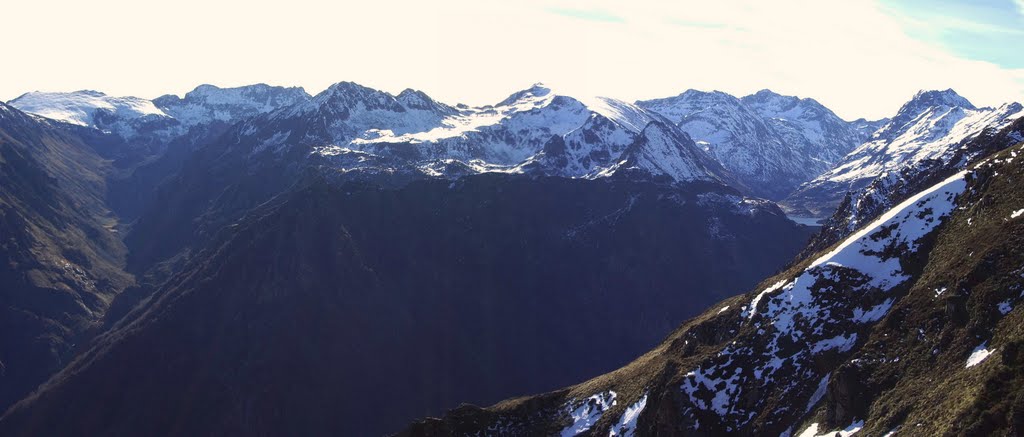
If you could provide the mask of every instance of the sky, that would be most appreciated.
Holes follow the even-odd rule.
[[[490,104],[539,81],[568,94],[599,95],[629,100],[674,96],[688,89],[718,90],[741,96],[767,88],[783,94],[813,97],[846,119],[889,117],[918,90],[952,88],[979,106],[1024,100],[1024,0],[691,1],[687,0],[397,0],[347,1],[179,0],[171,2],[136,0],[36,0],[7,3],[2,19],[5,38],[0,99],[10,100],[25,92],[94,89],[110,94],[152,98],[168,93],[181,95],[203,82],[229,87],[257,83],[304,87],[312,95],[339,81],[351,81],[394,93],[413,87],[447,103]]]

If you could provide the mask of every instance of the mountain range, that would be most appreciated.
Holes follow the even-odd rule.
[[[744,97],[691,90],[674,97],[631,103],[608,98],[571,96],[538,83],[490,106],[447,105],[411,88],[396,95],[342,81],[311,97],[302,88],[201,86],[181,97],[112,97],[99,92],[29,93],[0,106],[0,227],[3,233],[0,312],[0,435],[382,434],[466,402],[486,404],[542,391],[484,408],[465,406],[404,429],[409,435],[496,434],[780,434],[859,427],[880,433],[911,426],[954,433],[1010,429],[1017,406],[1001,401],[959,401],[945,410],[962,422],[936,420],[913,398],[941,392],[909,388],[891,375],[908,371],[908,383],[939,379],[1000,400],[987,381],[1016,379],[1013,321],[1017,208],[1013,187],[1024,130],[1021,104],[979,109],[951,90],[919,92],[890,119],[845,121],[813,99],[782,96],[766,90]],[[977,345],[977,364],[997,350],[1007,359],[976,377],[951,365]],[[903,318],[921,326],[917,341],[899,329]],[[796,224],[786,214],[825,220],[820,228]]]
[[[825,172],[874,132],[887,120],[869,121],[863,119],[847,122],[813,99],[784,96],[765,90],[740,98],[721,92],[705,92],[690,90],[675,97],[638,102],[639,106],[663,115],[685,132],[721,163],[751,190],[751,194],[774,200],[781,200],[802,184]]]

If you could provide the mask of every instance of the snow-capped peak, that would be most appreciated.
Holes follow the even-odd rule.
[[[967,109],[977,109],[971,102],[957,93],[952,89],[944,90],[922,90],[915,94],[905,107],[923,107],[938,106],[961,107]]]
[[[951,109],[973,110],[977,109],[974,105],[951,89],[945,90],[921,90],[899,109],[896,116],[885,126],[875,133],[874,138],[893,138],[901,134],[921,116],[927,112],[946,112]]]
[[[384,108],[395,109],[400,106],[393,96],[385,92],[374,89],[352,82],[344,81],[332,85],[322,92],[313,97],[313,100],[318,103],[328,103],[334,105],[339,105],[351,108],[360,103],[364,105],[367,109]]]
[[[232,122],[257,115],[270,112],[276,109],[309,100],[310,96],[300,87],[281,87],[259,84],[238,87],[224,88],[208,84],[204,84],[185,94],[184,99],[174,95],[165,95],[153,100],[154,104],[186,126],[192,126],[214,120]]]
[[[420,90],[416,90],[409,88],[400,92],[396,98],[403,106],[413,109],[432,110],[446,112],[452,112],[452,108],[436,101]]]
[[[122,119],[133,119],[145,117],[171,117],[155,106],[152,101],[135,97],[117,97],[109,96],[101,92],[90,90],[82,90],[73,92],[33,92],[27,93],[9,102],[10,105],[23,111],[44,117],[77,125],[84,126],[97,127],[96,117],[99,112],[104,112]]]
[[[665,176],[675,181],[716,180],[718,175],[709,167],[716,167],[710,158],[697,148],[693,141],[682,132],[670,124],[659,121],[652,121],[641,132],[637,139],[623,154],[623,159],[616,168],[612,169],[616,172],[640,172],[655,176]]]
[[[833,168],[800,187],[789,201],[793,204],[815,205],[820,211],[827,211],[835,207],[847,192],[853,191],[851,199],[858,199],[897,182],[902,174],[935,165],[965,166],[961,152],[964,145],[987,129],[998,131],[1024,115],[1021,105],[1016,103],[1005,104],[997,108],[977,108],[952,90],[919,92],[901,108],[897,116],[865,142],[845,157]],[[874,181],[876,188],[868,188]],[[860,209],[858,201],[853,208]]]
[[[545,98],[552,95],[552,89],[541,82],[537,82],[530,87],[512,94],[501,102],[500,102],[495,106],[509,106],[527,102],[534,103],[543,100],[550,100]]]

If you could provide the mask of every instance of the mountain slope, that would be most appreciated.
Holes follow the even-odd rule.
[[[117,218],[104,206],[105,178],[111,166],[79,138],[42,119],[37,119],[0,102],[0,258],[0,373],[0,410],[21,398],[64,364],[83,335],[97,324],[115,296],[133,282],[131,276],[123,272],[125,249],[117,233]]]
[[[592,181],[507,175],[478,175],[454,181],[416,181],[398,189],[381,189],[371,184],[335,184],[317,178],[248,213],[246,218],[223,229],[209,246],[138,309],[38,393],[0,418],[0,435],[119,434],[234,434],[371,435],[384,433],[417,416],[437,413],[465,399],[487,402],[532,390],[544,390],[613,368],[653,343],[683,316],[775,269],[798,249],[808,230],[789,222],[773,204],[744,197],[713,182],[682,187],[614,179]],[[104,414],[64,407],[87,399],[104,405]]]
[[[682,133],[635,106],[608,99],[578,99],[560,95],[540,85],[515,93],[497,105],[478,108],[454,107],[435,102],[423,93],[408,90],[397,96],[348,82],[337,83],[312,99],[243,121],[191,157],[182,171],[157,192],[152,208],[142,214],[127,241],[142,266],[150,266],[195,249],[219,228],[289,187],[302,173],[324,173],[339,181],[354,180],[395,187],[420,179],[453,179],[481,173],[506,173],[586,179],[605,178],[621,173],[645,179],[656,178],[668,183],[711,181],[739,184]],[[658,158],[673,157],[665,166],[636,166],[628,172],[616,171],[632,155],[657,152]],[[642,133],[666,132],[650,143]]]
[[[765,90],[739,99],[726,93],[689,90],[675,97],[637,102],[640,107],[662,115],[674,123],[702,146],[756,195],[777,200],[785,197],[800,185],[824,172],[866,138],[878,123],[864,121],[846,122],[814,100],[784,96]]]
[[[101,129],[109,128],[120,134],[134,135],[133,123],[148,120],[166,120],[172,117],[158,108],[149,100],[133,97],[113,97],[97,91],[83,90],[75,92],[35,92],[27,93],[13,100],[8,104],[23,111],[51,119],[81,126],[95,127]]]
[[[860,190],[849,192],[831,217],[823,223],[821,230],[804,251],[806,255],[825,248],[854,232],[858,227],[873,220],[889,209],[912,195],[985,157],[1016,143],[1024,139],[1024,116],[1000,130],[988,128],[958,148],[946,159],[949,163],[938,160],[929,160],[916,165],[902,168],[897,172],[888,173],[875,179],[867,186]]]
[[[829,215],[842,200],[847,192],[861,190],[877,178],[900,173],[915,167],[957,165],[950,160],[957,155],[962,145],[980,134],[986,129],[999,130],[1024,114],[1024,107],[1017,103],[1006,104],[998,108],[977,108],[952,90],[920,92],[901,108],[895,117],[863,144],[859,146],[833,168],[802,186],[783,202],[789,209],[816,216]]]
[[[1019,434],[1024,413],[1020,390],[1024,364],[1020,354],[1024,339],[1018,306],[1024,293],[1024,245],[1024,194],[1015,188],[1024,175],[1024,144],[1018,144],[917,193],[840,243],[763,282],[752,293],[723,301],[680,327],[658,347],[619,370],[569,388],[537,396],[509,400],[485,409],[466,405],[441,417],[412,424],[402,435],[524,434],[655,435],[830,435],[840,430],[865,434],[958,435]]]

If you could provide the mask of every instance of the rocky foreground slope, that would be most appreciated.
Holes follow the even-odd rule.
[[[681,326],[659,346],[623,368],[572,387],[540,395],[508,400],[487,408],[463,406],[438,419],[428,419],[411,425],[401,435],[816,435],[839,431],[872,435],[1015,435],[1024,431],[1024,313],[1018,308],[1024,292],[1024,193],[1018,187],[1024,176],[1024,144],[1018,144],[927,187],[838,243],[768,279],[749,294],[729,298]]]

